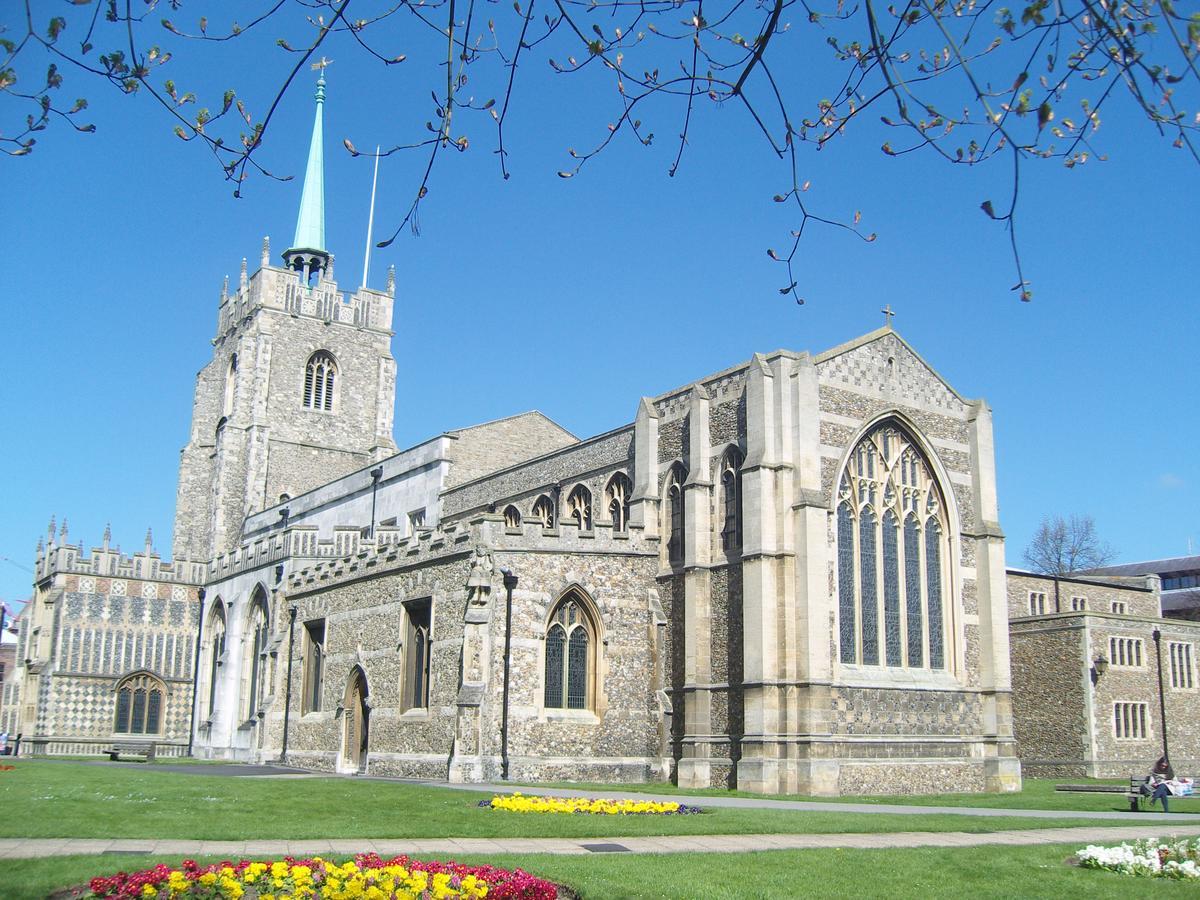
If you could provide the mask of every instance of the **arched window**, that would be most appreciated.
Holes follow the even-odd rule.
[[[723,520],[721,535],[722,547],[727,553],[740,550],[742,543],[742,482],[741,469],[743,457],[738,448],[730,448],[722,458],[720,469],[720,480],[722,496]]]
[[[666,491],[666,513],[668,537],[667,545],[669,563],[678,564],[684,560],[684,500],[682,492],[687,472],[678,462],[669,470]]]
[[[158,735],[162,730],[163,709],[166,693],[163,683],[148,673],[141,672],[130,675],[117,685],[117,699],[114,732],[121,734]]]
[[[218,597],[213,608],[208,629],[208,654],[207,667],[208,683],[206,719],[211,719],[216,709],[217,688],[225,650],[227,623],[223,604]]]
[[[559,601],[550,618],[546,633],[544,708],[588,709],[594,706],[596,630],[584,602],[576,593],[572,592]]]
[[[328,411],[333,411],[335,380],[337,373],[337,365],[332,355],[326,351],[322,350],[311,355],[306,365],[303,398],[303,404],[305,408]]]
[[[230,358],[230,362],[226,375],[223,404],[222,408],[224,417],[231,416],[233,409],[234,397],[236,382],[236,376],[238,368],[238,357],[236,353],[232,353]]]
[[[510,505],[505,508],[503,515],[506,529],[519,529],[521,526],[521,516],[520,512],[516,506]]]
[[[243,717],[247,722],[256,717],[266,695],[268,662],[269,624],[269,613],[263,588],[258,586],[252,599],[243,641],[245,649],[243,670],[244,676],[244,694]]]
[[[912,438],[896,422],[885,422],[871,431],[855,447],[839,483],[836,518],[840,661],[844,663],[895,667],[945,669],[945,612],[947,581],[943,573],[944,560],[950,560],[945,500],[928,458]]]
[[[569,494],[567,502],[567,512],[568,518],[573,519],[581,530],[592,530],[592,496],[590,490],[582,485],[578,485]]]
[[[227,417],[222,416],[219,420],[216,426],[214,440],[215,445],[219,448],[222,442],[227,423]]]
[[[555,513],[554,504],[550,497],[543,495],[538,498],[533,507],[531,513],[532,518],[540,523],[544,529],[549,530],[554,528],[555,522]]]
[[[614,533],[625,533],[628,529],[629,509],[632,492],[632,485],[628,476],[619,471],[611,478],[606,489],[606,505],[611,520]]]

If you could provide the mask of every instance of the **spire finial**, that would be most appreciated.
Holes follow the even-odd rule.
[[[145,538],[145,546],[148,555],[152,547],[153,542],[152,533],[152,529],[148,527]]]
[[[241,288],[245,288],[248,284],[247,258],[243,257],[240,268],[239,284]]]
[[[111,541],[111,524],[107,522],[102,537],[103,548],[106,552],[109,549]]]
[[[261,266],[265,267],[269,266],[270,256],[270,240],[269,236],[264,236],[262,244],[261,261]]]
[[[57,525],[56,518],[53,514],[48,525],[48,545],[54,545],[56,529]]]
[[[325,243],[323,160],[323,107],[325,96],[325,83],[324,72],[330,61],[323,57],[311,67],[320,72],[315,96],[316,108],[297,226],[292,246],[284,255],[287,266],[301,272],[303,280],[308,280],[326,267],[328,259]]]
[[[221,299],[222,303],[228,298],[229,280],[229,276],[225,275],[223,279],[221,294]]]
[[[386,288],[389,295],[394,297],[395,291],[395,267],[394,264],[389,266],[387,276]]]
[[[68,533],[68,522],[66,518],[64,518],[61,524],[59,542],[61,544],[66,544]]]

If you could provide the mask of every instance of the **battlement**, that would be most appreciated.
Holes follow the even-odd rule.
[[[257,309],[269,309],[300,317],[312,318],[328,323],[338,323],[387,333],[391,332],[395,287],[393,270],[389,270],[387,290],[379,291],[364,287],[352,294],[341,292],[334,278],[332,257],[328,268],[313,285],[305,284],[299,272],[269,264],[269,240],[265,239],[259,270],[248,277],[244,259],[237,290],[230,294],[227,281],[223,287],[219,308],[216,340],[220,341],[237,330],[238,326]]]
[[[203,583],[204,563],[185,559],[165,561],[154,551],[149,530],[142,552],[126,555],[111,545],[111,532],[106,528],[102,545],[91,549],[90,553],[80,544],[67,543],[67,525],[64,519],[61,531],[56,535],[52,518],[47,541],[38,543],[35,559],[35,578],[38,582],[60,573],[106,576],[193,585]]]

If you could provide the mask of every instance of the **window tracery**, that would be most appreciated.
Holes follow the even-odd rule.
[[[943,567],[949,557],[945,502],[927,457],[906,432],[894,422],[886,422],[872,430],[855,447],[839,483],[836,513],[837,561],[840,659],[843,663],[895,667],[945,669],[945,608],[947,588]]]
[[[336,362],[329,352],[321,350],[311,355],[306,365],[303,398],[303,406],[306,408],[327,411],[333,411],[335,380],[338,371]]]
[[[578,485],[569,494],[567,502],[567,516],[575,521],[580,530],[591,530],[592,524],[592,496],[590,490],[582,485]]]
[[[117,686],[117,705],[113,731],[122,734],[156,735],[161,733],[163,701],[165,697],[165,687],[161,681],[147,673],[141,672],[129,676]]]
[[[723,521],[721,535],[722,547],[727,553],[741,549],[742,543],[742,476],[741,471],[743,457],[739,449],[731,448],[724,455],[721,462],[720,479],[722,493]]]
[[[545,638],[544,707],[550,709],[590,709],[594,705],[595,653],[595,630],[585,606],[575,594],[571,593],[561,600],[551,615]]]
[[[533,507],[531,513],[532,518],[540,523],[545,530],[553,529],[555,525],[555,515],[554,504],[550,497],[543,495],[538,498]]]
[[[617,472],[610,480],[606,489],[606,505],[611,520],[614,533],[625,533],[628,529],[630,500],[632,493],[632,485],[628,476],[621,472]]]
[[[684,556],[684,500],[682,491],[686,476],[686,470],[677,462],[671,469],[668,475],[666,494],[668,537],[668,561],[674,565],[682,563]]]

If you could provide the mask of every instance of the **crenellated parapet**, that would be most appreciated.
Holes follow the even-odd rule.
[[[215,342],[220,343],[235,334],[242,323],[260,309],[272,310],[295,316],[315,319],[327,323],[338,323],[385,333],[391,332],[394,297],[394,280],[390,279],[388,291],[378,291],[364,287],[353,293],[342,293],[332,275],[332,266],[312,285],[307,284],[298,272],[264,263],[254,274],[242,279],[236,292],[222,291]]]
[[[111,546],[111,532],[106,528],[102,545],[88,550],[81,544],[67,543],[67,529],[65,519],[60,533],[56,536],[52,519],[50,531],[46,542],[39,541],[35,557],[35,580],[39,582],[58,574],[70,574],[106,576],[193,585],[202,583],[204,578],[204,563],[187,559],[163,560],[153,548],[149,531],[142,551],[128,555],[122,553],[119,547]]]

